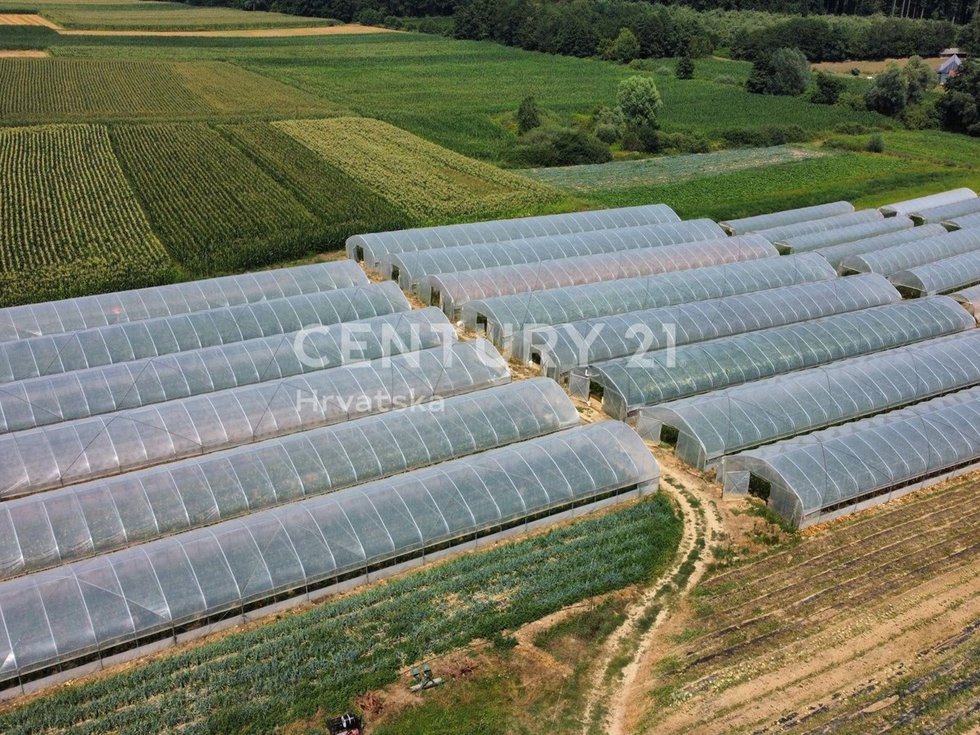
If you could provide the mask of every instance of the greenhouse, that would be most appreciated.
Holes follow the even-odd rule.
[[[514,337],[529,326],[558,324],[609,315],[757,291],[789,285],[837,278],[836,273],[819,255],[802,254],[660,274],[645,277],[504,296],[470,302],[463,306],[463,321],[470,329],[484,329],[495,344],[506,349],[521,349],[521,340]]]
[[[621,358],[591,365],[584,376],[601,391],[603,408],[611,417],[624,418],[642,406],[654,405],[746,382],[913,343],[974,328],[976,322],[953,300],[943,296],[857,311],[645,354],[642,359]]]
[[[950,294],[951,297],[955,299],[960,303],[972,314],[976,317],[980,314],[980,285],[976,285]]]
[[[702,469],[724,456],[841,423],[851,421],[980,384],[980,330],[973,329],[966,332],[788,374],[640,410],[637,431],[648,440],[659,441],[667,435],[676,436],[676,453],[683,461]]]
[[[651,204],[631,207],[449,225],[356,235],[346,241],[347,256],[354,261],[364,261],[366,266],[376,270],[386,254],[413,252],[431,249],[519,239],[680,221],[680,217],[664,204]]]
[[[655,460],[637,434],[619,422],[606,422],[588,425],[375,482],[346,489],[0,583],[0,681],[6,681],[115,646],[139,641],[157,633],[174,637],[179,629],[203,621],[236,616],[273,596],[306,591],[426,554],[430,549],[463,543],[546,514],[620,493],[655,490],[660,474]]]
[[[611,253],[607,253],[530,263],[427,276],[420,286],[420,293],[428,295],[429,303],[438,304],[451,319],[458,319],[464,304],[477,299],[643,276],[777,256],[777,250],[765,239],[749,235]]]
[[[977,194],[967,187],[957,189],[903,201],[878,208],[885,216],[908,215],[923,210],[955,203],[976,198]]]
[[[139,321],[336,289],[367,285],[368,279],[357,265],[348,260],[296,267],[276,269],[210,279],[0,309],[0,342],[84,330],[121,323]]]
[[[952,257],[928,263],[892,274],[888,279],[904,294],[911,297],[918,297],[954,291],[980,284],[980,249]],[[980,230],[959,232],[974,232],[980,238]]]
[[[907,269],[948,258],[980,249],[980,229],[952,231],[926,240],[912,242],[873,252],[847,258],[841,264],[842,270],[846,273],[870,272],[883,274],[887,276]]]
[[[848,243],[886,234],[913,228],[913,223],[910,218],[903,216],[897,216],[891,218],[874,220],[858,224],[810,234],[786,238],[774,243],[781,253],[794,253],[815,250],[832,246],[843,243]]]
[[[929,239],[946,233],[947,231],[943,226],[935,224],[929,224],[917,227],[868,238],[821,248],[811,251],[822,255],[836,269],[840,269],[843,261],[848,257],[877,251],[903,244]]]
[[[770,213],[743,218],[724,221],[719,224],[730,234],[744,234],[772,228],[854,212],[854,206],[844,200],[831,203]]]
[[[500,266],[541,262],[576,256],[613,252],[716,239],[725,234],[712,220],[702,219],[675,223],[515,240],[496,243],[455,247],[411,253],[397,254],[382,262],[381,272],[397,281],[404,290],[417,291],[426,276]],[[428,293],[419,293],[424,303],[429,303]]]
[[[947,220],[942,223],[946,227],[951,230],[958,229],[980,228],[980,213],[957,217]]]
[[[438,309],[429,308],[391,314],[364,320],[312,327],[308,330],[66,373],[7,384],[0,392],[0,434],[98,415],[302,374],[317,370],[449,344],[456,340],[456,332]]]
[[[790,238],[848,227],[882,219],[883,215],[876,210],[862,210],[820,219],[806,221],[757,231],[753,232],[773,242],[781,241]]]
[[[0,343],[0,383],[62,373],[145,358],[293,332],[313,324],[328,324],[357,320],[411,309],[407,300],[394,285],[385,283],[323,292],[136,322],[128,322],[76,332]]]
[[[902,409],[734,455],[724,459],[726,492],[753,492],[768,497],[768,504],[778,514],[797,527],[803,527],[890,500],[914,490],[919,484],[974,468],[980,457],[980,389],[973,388],[937,398]]]
[[[36,492],[59,485],[90,480],[314,428],[507,383],[511,379],[505,361],[488,342],[477,340],[276,380],[1,436],[0,461],[3,465],[0,499]]]
[[[972,198],[911,212],[910,215],[917,225],[932,223],[941,223],[951,219],[980,213],[980,197]]]
[[[546,375],[561,380],[574,368],[606,360],[733,335],[896,302],[902,297],[883,276],[868,275],[798,285],[575,322],[530,331],[530,358],[542,365]]]
[[[269,508],[578,426],[578,411],[555,382],[540,377],[451,398],[439,403],[394,411],[124,475],[0,503],[0,578],[11,577]]]

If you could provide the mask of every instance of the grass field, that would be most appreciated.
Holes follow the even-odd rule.
[[[65,28],[120,30],[209,30],[315,26],[332,24],[329,20],[265,12],[251,12],[219,7],[193,7],[177,2],[135,2],[131,0],[82,0],[78,2],[65,2],[61,0],[31,0],[27,3],[16,0],[1,0],[0,13],[10,9],[20,10],[29,9],[37,11],[45,18]]]
[[[171,271],[171,260],[150,227],[114,155],[106,128],[98,126],[64,126],[0,130],[0,305],[123,287],[132,281],[147,284],[165,280]]]
[[[407,666],[481,638],[486,640],[583,599],[649,579],[670,562],[680,537],[681,523],[664,497],[658,497],[478,554],[470,554],[278,620],[92,683],[61,688],[53,696],[0,715],[0,730],[8,735],[158,731],[165,728],[190,733],[271,732],[278,726],[325,711],[338,711],[351,706],[357,695],[399,679]]]

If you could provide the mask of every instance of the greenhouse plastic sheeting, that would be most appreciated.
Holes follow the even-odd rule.
[[[822,257],[811,253],[709,267],[636,278],[498,297],[470,302],[463,307],[463,322],[473,330],[485,325],[487,333],[495,344],[507,349],[522,349],[521,340],[515,336],[530,326],[557,324],[621,313],[728,296],[796,284],[836,278],[836,273]]]
[[[743,491],[751,474],[770,482],[769,506],[797,528],[891,499],[915,489],[915,484],[971,465],[980,460],[980,389],[972,388],[895,411],[727,457],[724,462],[727,491]]]
[[[955,292],[949,295],[960,303],[972,314],[976,317],[980,312],[980,285],[978,285]]]
[[[725,455],[907,405],[940,395],[980,384],[980,330],[974,329],[967,332],[780,376],[640,410],[637,431],[648,440],[660,441],[662,426],[669,427],[677,431],[676,454],[683,460],[702,469]]]
[[[949,229],[959,229],[980,228],[980,213],[976,214],[966,215],[947,220],[941,223]]]
[[[229,519],[237,516],[541,436],[579,425],[579,414],[567,396],[554,381],[538,378],[340,424],[108,479],[0,503],[0,577],[10,577]]]
[[[212,309],[368,284],[368,279],[357,265],[348,261],[339,261],[195,281],[0,309],[0,342],[31,337],[57,334]]]
[[[376,270],[384,256],[391,253],[413,252],[430,249],[495,242],[525,238],[681,221],[679,216],[665,204],[652,204],[631,207],[462,224],[449,225],[356,235],[345,241],[348,258],[364,261],[366,266]]]
[[[846,272],[870,272],[888,275],[917,266],[980,249],[980,228],[946,233],[927,240],[917,241],[844,259],[841,264],[841,269]]]
[[[428,304],[430,296],[425,281],[425,276],[508,265],[531,263],[592,254],[613,252],[716,239],[725,234],[712,220],[701,219],[674,223],[533,238],[392,255],[391,261],[383,261],[381,272],[396,279],[404,290],[419,290],[419,297]]]
[[[976,198],[977,194],[969,188],[961,188],[903,201],[883,206],[878,209],[887,216],[900,215],[908,215],[921,210],[950,204],[970,199]]]
[[[430,349],[253,385],[0,436],[0,499],[74,482],[80,482],[327,425],[510,382],[507,364],[488,342],[481,340]]]
[[[848,243],[898,231],[911,229],[914,225],[910,218],[903,216],[897,216],[891,218],[874,220],[845,227],[832,229],[826,231],[786,238],[774,243],[781,253],[792,253],[809,251],[844,243]]]
[[[881,220],[884,216],[876,210],[861,210],[853,212],[820,219],[801,222],[757,231],[753,233],[762,236],[774,243],[790,238],[854,226],[858,224]]]
[[[364,320],[314,327],[310,330],[55,375],[0,386],[0,434],[43,426],[292,376],[351,363],[430,348],[455,341],[455,331],[440,310],[430,308],[391,314]]]
[[[631,357],[594,364],[588,368],[589,378],[603,388],[603,409],[611,416],[624,417],[641,406],[654,405],[721,388],[851,357],[871,353],[974,328],[976,322],[953,300],[943,296],[930,299],[893,304],[714,340],[645,354],[641,362]]]
[[[457,319],[464,304],[473,300],[570,286],[646,276],[655,274],[778,256],[776,249],[764,238],[748,235],[619,252],[580,256],[528,264],[513,265],[427,276],[420,292],[428,293],[429,301],[440,306],[450,318]]]
[[[720,223],[725,230],[733,234],[743,234],[761,230],[853,212],[855,207],[846,201],[839,201],[819,205],[776,212],[738,219],[724,221]]]
[[[797,285],[733,296],[575,322],[530,331],[530,355],[550,377],[561,378],[573,368],[628,355],[636,355],[674,345],[690,344],[707,340],[901,301],[900,293],[883,277],[875,274],[851,278]]]
[[[881,250],[902,244],[925,240],[946,233],[946,229],[940,225],[934,224],[930,224],[868,238],[817,249],[813,251],[824,257],[835,269],[839,269],[842,263],[847,257]]]
[[[77,370],[293,332],[315,324],[331,324],[409,310],[407,299],[392,283],[373,285],[328,291],[149,320],[119,324],[59,335],[45,336],[0,343],[0,383]]]
[[[910,215],[917,225],[929,223],[940,223],[955,218],[980,213],[980,197],[973,198],[934,207],[912,211]]]
[[[889,278],[900,291],[907,295],[916,297],[948,292],[965,288],[980,283],[980,249],[960,255],[928,263],[892,274]],[[977,233],[980,237],[980,229]]]
[[[659,474],[657,463],[637,434],[621,423],[607,421],[568,430],[523,443],[325,495],[0,583],[0,680],[5,680],[212,616],[238,613],[245,604],[266,600],[275,595],[322,584],[441,545],[461,543],[482,532],[630,488],[655,489]]]

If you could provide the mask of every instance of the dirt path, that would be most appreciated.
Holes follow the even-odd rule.
[[[721,532],[721,524],[705,486],[689,475],[672,472],[670,467],[662,465],[661,491],[670,493],[684,517],[684,531],[673,565],[628,609],[625,621],[608,638],[599,652],[583,714],[583,735],[597,731],[615,735],[628,735],[627,718],[630,703],[638,684],[642,661],[659,633],[661,625],[675,604],[695,586],[705,572],[708,543]],[[689,566],[693,559],[693,569],[685,577],[681,576],[680,589],[670,590],[685,564]]]

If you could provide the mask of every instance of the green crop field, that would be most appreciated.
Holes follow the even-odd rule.
[[[396,680],[407,665],[464,645],[477,638],[488,639],[586,598],[649,579],[667,567],[681,538],[681,522],[665,497],[659,496],[632,506],[478,554],[465,555],[438,566],[318,606],[306,612],[88,684],[62,688],[49,697],[0,716],[0,730],[8,735],[158,731],[164,729],[192,733],[271,732],[278,726],[314,715],[320,707],[331,712],[352,706],[355,696]]]
[[[112,151],[106,128],[98,126],[62,126],[0,130],[0,305],[125,287],[133,283],[149,284],[166,279],[172,262],[150,227]]]
[[[327,120],[306,120],[278,122],[275,126],[322,156],[349,176],[381,194],[418,219],[475,217],[490,212],[534,211],[537,206],[559,200],[556,190],[520,176],[454,153],[385,123],[365,118],[336,118]]]

